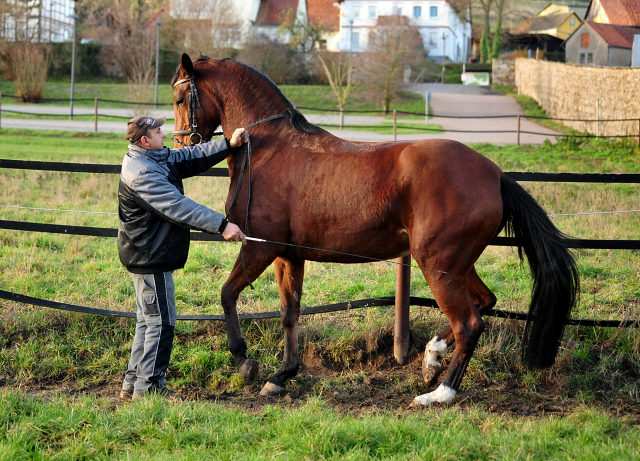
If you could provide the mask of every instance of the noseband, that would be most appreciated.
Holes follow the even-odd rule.
[[[197,118],[197,108],[199,108],[207,125],[210,129],[214,136],[218,135],[222,135],[222,133],[216,133],[215,129],[209,121],[202,107],[196,86],[194,77],[193,75],[188,78],[182,79],[178,81],[174,84],[174,88],[183,83],[190,82],[190,93],[189,100],[188,117],[190,124],[190,130],[181,130],[173,132],[173,140],[184,146],[188,146],[181,141],[175,138],[175,135],[184,136],[189,136],[190,145],[209,142],[212,139],[203,137],[197,130],[198,129]],[[197,142],[194,142],[194,136],[197,136]]]

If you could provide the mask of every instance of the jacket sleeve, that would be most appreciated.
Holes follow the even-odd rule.
[[[181,226],[210,233],[218,233],[222,225],[227,223],[223,215],[195,202],[182,194],[176,187],[171,184],[160,171],[148,170],[136,177],[130,185],[135,195],[135,199],[141,206],[168,221]]]
[[[186,178],[194,176],[204,172],[225,159],[231,154],[230,147],[226,138],[220,138],[208,142],[176,149],[171,149],[168,161],[175,166],[181,178]]]

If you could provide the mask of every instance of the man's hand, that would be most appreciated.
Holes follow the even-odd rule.
[[[242,135],[244,134],[245,130],[244,128],[237,128],[232,135],[230,140],[229,141],[230,147],[235,148],[241,146],[245,141],[246,143],[246,137]]]
[[[229,222],[222,233],[223,238],[228,241],[242,241],[243,245],[247,243],[246,240],[245,235],[239,227],[233,223]]]

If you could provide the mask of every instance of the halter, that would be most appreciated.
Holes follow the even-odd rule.
[[[189,135],[190,145],[209,142],[212,139],[203,137],[197,130],[198,129],[197,118],[197,108],[199,108],[207,125],[213,133],[213,135],[220,135],[223,133],[215,133],[215,129],[209,121],[202,107],[196,86],[194,75],[192,75],[188,78],[185,78],[178,81],[174,84],[174,88],[183,83],[190,82],[190,92],[188,113],[188,117],[190,124],[190,130],[181,130],[173,132],[173,140],[184,146],[188,146],[181,141],[175,138],[175,135]],[[198,142],[194,143],[194,136],[198,135]]]

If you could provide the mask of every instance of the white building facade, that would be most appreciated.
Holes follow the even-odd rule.
[[[24,1],[10,0],[5,3],[4,8],[0,13],[0,37],[9,41],[24,41],[48,43],[61,42],[72,40],[73,36],[75,8],[75,1],[69,0],[30,0]]]
[[[461,63],[467,61],[470,56],[472,35],[468,12],[462,20],[447,0],[430,0],[426,1],[406,0],[345,0],[336,4],[340,9],[340,39],[337,45],[339,51],[363,52],[367,49],[368,36],[377,26],[379,18],[383,16],[404,16],[409,18],[410,24],[418,28],[423,39],[425,49],[428,53],[427,59],[442,63],[443,55],[445,60]]]

